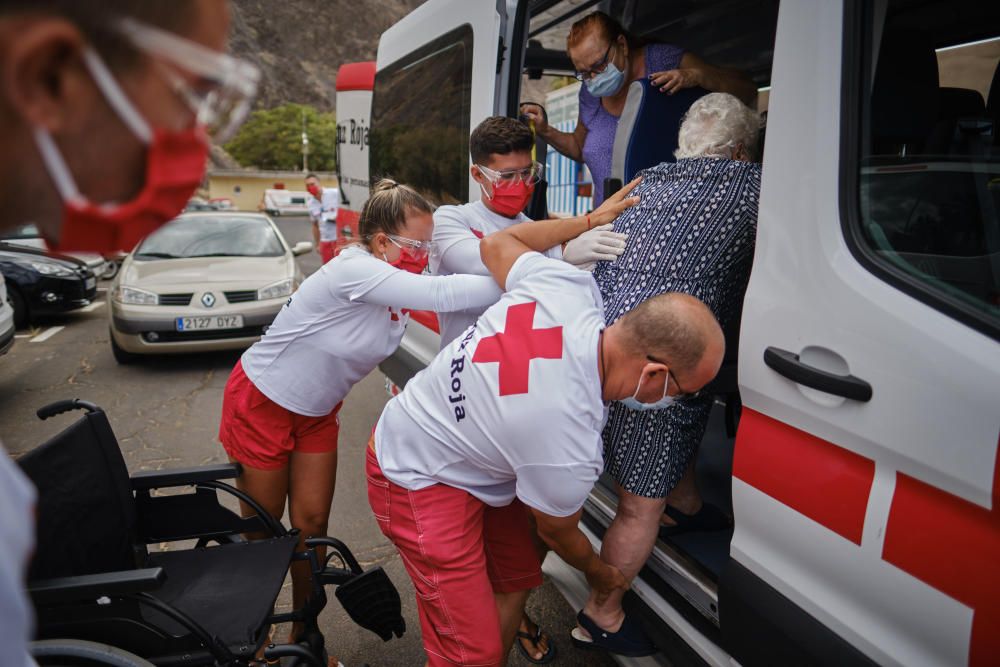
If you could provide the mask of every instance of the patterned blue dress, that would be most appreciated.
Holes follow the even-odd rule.
[[[640,203],[623,213],[614,223],[614,230],[628,235],[625,252],[616,262],[600,262],[593,273],[604,299],[606,320],[609,325],[647,298],[669,291],[686,292],[704,301],[724,326],[739,311],[749,278],[756,232],[761,172],[758,164],[719,158],[683,158],[674,163],[664,163],[642,172],[643,180],[633,193],[641,196]],[[673,488],[683,474],[706,429],[712,398],[678,403],[666,410],[632,411],[618,402],[612,403],[604,437],[606,471],[630,494],[663,499]]]

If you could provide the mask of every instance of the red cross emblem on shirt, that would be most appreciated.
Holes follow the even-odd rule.
[[[533,320],[537,302],[529,302],[510,306],[507,311],[504,331],[481,340],[472,359],[473,363],[499,363],[499,395],[523,394],[529,392],[529,370],[531,360],[536,358],[561,359],[563,355],[562,326],[543,329],[533,329]]]

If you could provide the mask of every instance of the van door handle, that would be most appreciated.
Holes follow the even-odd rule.
[[[764,353],[764,361],[766,365],[781,375],[797,383],[823,392],[861,402],[869,402],[873,393],[871,384],[853,375],[840,375],[828,372],[803,363],[797,354],[774,347],[767,347]]]

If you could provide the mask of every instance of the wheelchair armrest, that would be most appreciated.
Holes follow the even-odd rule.
[[[205,482],[240,477],[243,468],[237,462],[207,466],[140,472],[131,475],[132,490],[142,491],[158,488],[194,485]]]
[[[166,574],[162,567],[151,568],[105,573],[46,579],[29,583],[28,591],[36,605],[54,604],[85,600],[93,600],[105,596],[120,596],[159,589],[166,580]]]

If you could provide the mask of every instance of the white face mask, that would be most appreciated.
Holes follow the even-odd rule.
[[[619,401],[628,408],[634,410],[640,411],[664,409],[669,407],[675,403],[675,399],[667,394],[669,382],[669,376],[666,377],[663,391],[663,395],[661,399],[653,403],[645,403],[640,401],[636,398],[641,388],[643,376],[641,374],[636,390],[632,396]]]

